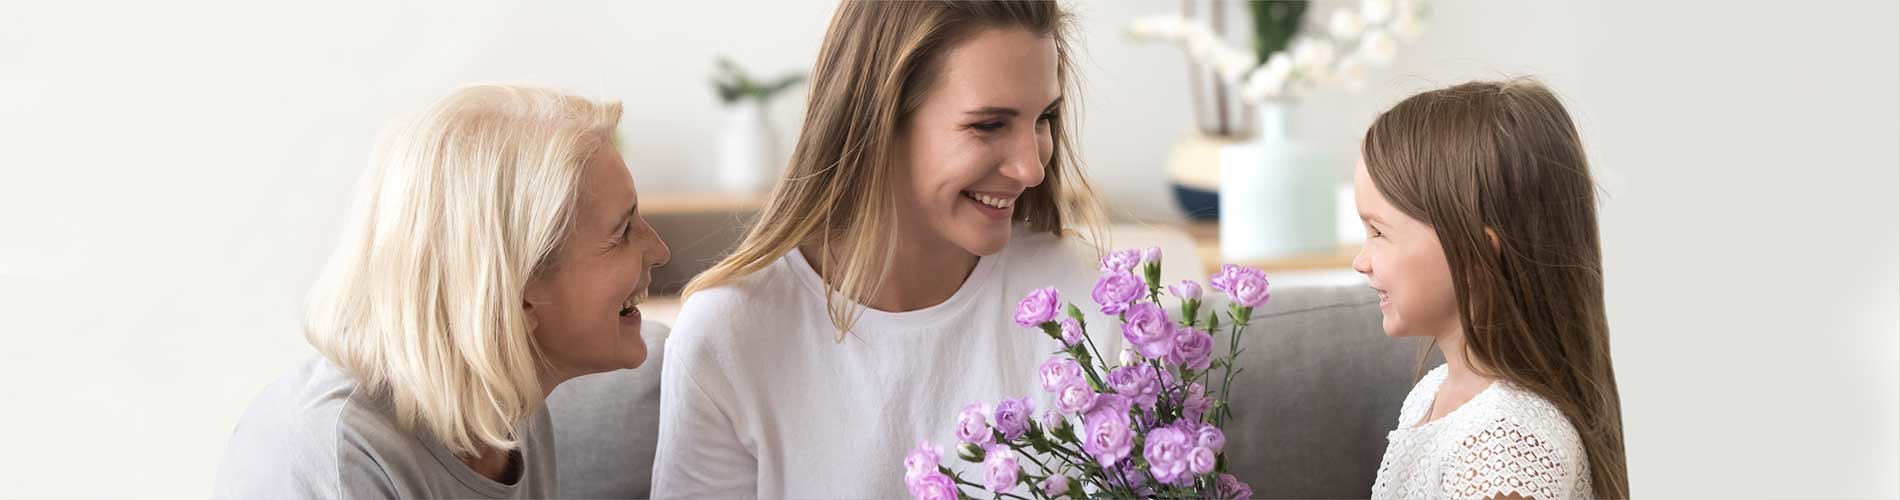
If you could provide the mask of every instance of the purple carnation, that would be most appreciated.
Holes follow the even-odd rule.
[[[1061,411],[1074,414],[1087,412],[1093,410],[1097,404],[1098,394],[1083,382],[1075,381],[1060,388],[1056,395],[1056,405]]]
[[[1144,302],[1131,307],[1122,326],[1124,337],[1143,356],[1150,359],[1161,359],[1173,351],[1175,334],[1174,325],[1169,319],[1165,310],[1158,305]]]
[[[991,428],[986,420],[989,414],[982,403],[971,403],[963,408],[956,423],[955,434],[959,440],[981,446],[993,443],[994,439]]]
[[[1145,286],[1140,278],[1130,273],[1123,271],[1105,273],[1097,282],[1091,292],[1091,298],[1100,305],[1100,309],[1104,314],[1113,315],[1119,315],[1128,309],[1128,304],[1138,299],[1145,290]]]
[[[941,449],[927,441],[920,441],[918,447],[909,453],[904,460],[906,486],[913,486],[925,476],[937,471],[941,460]]]
[[[1101,271],[1105,273],[1124,272],[1130,272],[1135,266],[1141,262],[1141,255],[1138,250],[1129,249],[1110,252],[1101,259]]]
[[[1080,323],[1073,318],[1062,318],[1059,322],[1062,334],[1062,341],[1066,348],[1075,346],[1083,341],[1083,331]]]
[[[1141,253],[1140,263],[1144,265],[1161,263],[1162,255],[1161,249],[1157,246],[1146,248]]]
[[[1084,376],[1083,369],[1079,363],[1071,358],[1058,355],[1049,358],[1041,365],[1039,370],[1042,386],[1046,391],[1055,392],[1067,385],[1082,381]]]
[[[1114,368],[1109,374],[1105,383],[1117,393],[1128,398],[1141,407],[1150,408],[1156,403],[1161,387],[1159,377],[1154,367],[1147,364],[1137,364]]]
[[[1065,421],[1062,415],[1052,408],[1044,411],[1039,419],[1039,423],[1045,430],[1050,431],[1060,427]]]
[[[1189,471],[1191,453],[1194,447],[1193,439],[1186,433],[1175,427],[1160,427],[1147,432],[1143,456],[1149,464],[1149,471],[1154,479],[1165,484],[1176,485],[1185,485],[1194,477]]]
[[[1257,307],[1266,304],[1270,297],[1267,278],[1264,271],[1229,264],[1223,266],[1220,272],[1211,278],[1214,288],[1227,294],[1235,304],[1245,307]]]
[[[1205,390],[1201,383],[1189,383],[1186,392],[1182,397],[1181,403],[1183,418],[1190,421],[1200,421],[1205,414],[1212,406],[1212,399],[1205,394]]]
[[[1173,364],[1183,366],[1196,371],[1206,370],[1209,366],[1213,342],[1211,334],[1190,327],[1176,326],[1173,350],[1168,355],[1166,361]]]
[[[1026,397],[1012,398],[1007,398],[998,403],[994,412],[995,429],[1002,434],[1004,440],[1013,441],[1021,437],[1028,431],[1030,415],[1033,411],[1033,402]]]
[[[1057,289],[1053,287],[1047,287],[1032,291],[1019,302],[1015,315],[1015,320],[1018,325],[1025,327],[1035,327],[1056,318],[1060,309],[1059,295]]]
[[[1084,431],[1083,442],[1084,450],[1096,459],[1099,464],[1110,465],[1128,456],[1132,450],[1134,433],[1126,410],[1116,408],[1122,404],[1112,401],[1120,397],[1113,395],[1104,395],[1098,398],[1111,401],[1099,401],[1094,409],[1087,413],[1084,419]]]
[[[1011,490],[1019,480],[1020,467],[1013,454],[1007,450],[999,447],[989,451],[984,462],[986,488],[993,492],[1002,493]]]
[[[1217,467],[1217,454],[1209,448],[1196,446],[1189,453],[1189,470],[1195,475],[1200,475],[1212,472]]]
[[[1250,487],[1233,475],[1224,473],[1218,476],[1216,491],[1220,498],[1227,499],[1253,499],[1253,493]]]
[[[1052,498],[1060,496],[1068,492],[1070,487],[1068,477],[1060,474],[1050,476],[1041,483],[1040,488],[1044,495]]]
[[[955,483],[951,478],[940,472],[931,472],[909,485],[908,489],[913,498],[919,500],[957,500],[959,492]]]
[[[1216,453],[1223,451],[1225,441],[1224,434],[1221,429],[1211,424],[1201,423],[1194,430],[1194,435],[1197,446],[1205,447]]]

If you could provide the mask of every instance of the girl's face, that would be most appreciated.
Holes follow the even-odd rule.
[[[1025,190],[1041,184],[1054,149],[1050,125],[1061,96],[1054,39],[1017,29],[998,29],[980,33],[944,54],[938,80],[926,93],[925,101],[905,122],[899,136],[901,159],[896,178],[901,237],[925,244],[946,243],[978,256],[995,254],[1008,243],[1017,200]]]
[[[1448,261],[1433,228],[1399,211],[1384,198],[1373,183],[1362,158],[1356,167],[1353,181],[1356,206],[1367,234],[1367,241],[1353,261],[1353,268],[1367,277],[1369,286],[1378,292],[1385,333],[1393,337],[1426,336],[1442,339],[1461,330]]]

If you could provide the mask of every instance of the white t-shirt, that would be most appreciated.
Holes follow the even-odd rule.
[[[1095,250],[1083,242],[1017,229],[1004,250],[982,259],[952,298],[926,309],[897,313],[866,309],[842,344],[825,308],[825,284],[796,249],[749,277],[695,294],[685,302],[665,349],[659,434],[653,474],[654,498],[906,498],[902,458],[923,439],[942,447],[946,463],[980,484],[980,467],[961,467],[955,456],[953,424],[964,404],[1027,396],[1036,402],[1035,416],[1051,406],[1039,383],[1038,366],[1062,347],[1039,331],[1016,326],[1013,317],[1016,303],[1032,289],[1056,285],[1063,299],[1089,312],[1090,335],[1103,355],[1112,360],[1120,350],[1120,334],[1099,313],[1087,294],[1099,273]]]
[[[1372,498],[1486,498],[1511,494],[1540,499],[1587,498],[1591,493],[1589,465],[1577,432],[1564,415],[1547,400],[1501,379],[1456,409],[1436,420],[1419,425],[1430,410],[1448,369],[1441,365],[1422,378],[1402,404],[1398,427],[1388,435],[1389,443],[1372,490]]]

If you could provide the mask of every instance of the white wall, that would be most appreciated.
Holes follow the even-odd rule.
[[[0,327],[8,340],[0,350],[0,427],[14,432],[0,465],[0,497],[204,496],[229,427],[256,390],[310,352],[296,332],[301,296],[332,244],[349,186],[381,124],[464,81],[514,81],[553,85],[625,102],[629,161],[643,192],[699,190],[720,115],[707,81],[715,53],[763,71],[803,69],[815,55],[832,3],[800,2],[466,2],[453,4],[193,2],[8,3],[0,12]],[[1635,491],[1648,496],[1900,496],[1900,285],[1900,4],[1878,0],[1834,0],[1801,4],[1703,1],[1579,3],[1454,0],[1438,2],[1430,29],[1363,95],[1324,91],[1298,109],[1299,133],[1351,159],[1357,137],[1377,111],[1416,90],[1472,78],[1540,74],[1570,100],[1601,178],[1608,289]],[[1168,148],[1187,128],[1185,77],[1178,51],[1126,41],[1120,27],[1137,16],[1172,10],[1175,2],[1079,2],[1085,34],[1086,120],[1082,141],[1094,178],[1123,217],[1158,220],[1174,217],[1159,172]],[[800,110],[786,98],[773,109],[788,144]]]

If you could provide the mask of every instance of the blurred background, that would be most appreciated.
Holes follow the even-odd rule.
[[[303,298],[335,239],[354,184],[383,125],[468,82],[543,84],[626,104],[619,140],[651,219],[677,252],[669,282],[682,280],[729,243],[758,198],[746,188],[788,154],[802,116],[804,87],[794,82],[769,100],[721,100],[721,57],[763,83],[808,70],[836,2],[827,0],[677,2],[0,2],[0,334],[0,427],[13,433],[0,460],[0,497],[206,497],[226,438],[244,406],[269,382],[312,353],[299,332]],[[1599,181],[1610,323],[1625,413],[1632,490],[1640,495],[1711,497],[1900,497],[1900,27],[1900,3],[1887,0],[1590,2],[1455,0],[1426,3],[1415,31],[1375,54],[1350,48],[1383,19],[1359,1],[1311,2],[1300,28],[1316,36],[1347,33],[1328,59],[1332,77],[1278,97],[1275,117],[1235,103],[1231,119],[1253,128],[1209,135],[1212,70],[1191,71],[1195,48],[1132,36],[1149,16],[1184,14],[1181,2],[1074,1],[1082,82],[1080,153],[1118,224],[1188,237],[1207,260],[1258,263],[1293,282],[1349,282],[1353,235],[1334,231],[1334,188],[1347,180],[1361,134],[1380,110],[1415,92],[1476,79],[1536,75],[1565,98],[1580,127]],[[1223,38],[1248,49],[1247,4],[1224,3]],[[1220,162],[1253,161],[1293,166],[1279,177],[1236,180]],[[1286,238],[1246,242],[1220,225],[1245,223],[1282,229]],[[1225,177],[1222,189],[1255,189],[1210,205],[1203,188]],[[1221,206],[1223,222],[1190,219],[1197,207]],[[1203,0],[1187,17],[1205,22],[1216,9]]]

